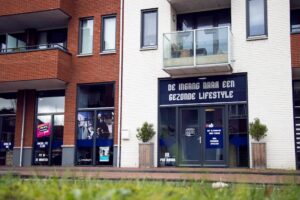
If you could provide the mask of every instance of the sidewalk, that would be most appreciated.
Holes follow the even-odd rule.
[[[220,181],[232,183],[249,183],[253,184],[257,183],[262,184],[300,184],[300,171],[278,170],[268,170],[246,169],[209,168],[150,168],[146,169],[136,168],[124,168],[90,167],[21,167],[23,168],[15,167],[0,167],[0,176],[11,174],[27,178],[33,177],[35,176],[44,178],[49,177],[81,178],[103,179],[114,180],[145,180],[143,179],[152,180],[177,181],[207,181],[211,182],[216,181]]]

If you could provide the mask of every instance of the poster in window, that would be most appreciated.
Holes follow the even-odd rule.
[[[99,161],[102,162],[109,162],[110,153],[109,152],[110,147],[99,147]]]
[[[37,138],[49,137],[51,134],[51,127],[50,123],[41,123],[43,124],[39,124],[37,127]]]
[[[112,111],[99,111],[97,114],[97,127],[96,131],[97,135],[97,139],[113,139],[114,120],[114,112]]]
[[[78,139],[81,140],[90,140],[92,139],[94,134],[94,130],[93,113],[91,112],[80,112],[77,117],[78,123],[78,128],[77,126],[78,134]]]

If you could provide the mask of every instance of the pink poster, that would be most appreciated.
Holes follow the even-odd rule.
[[[51,132],[50,134],[50,123],[43,123],[45,124],[41,124],[37,126],[37,138],[40,138],[50,136]]]

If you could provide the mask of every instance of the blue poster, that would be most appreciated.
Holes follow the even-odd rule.
[[[223,128],[219,128],[216,127],[212,128],[207,128],[205,129],[206,139],[206,148],[211,149],[216,149],[223,148]]]
[[[247,76],[242,74],[238,75],[232,75],[204,77],[183,78],[169,79],[163,79],[159,81],[159,105],[169,105],[192,104],[222,103],[239,102],[247,102]]]

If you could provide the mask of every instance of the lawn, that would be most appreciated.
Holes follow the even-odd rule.
[[[8,176],[0,178],[0,200],[27,200],[31,199],[46,200],[59,200],[63,199],[70,200],[108,200],[112,199],[145,200],[149,199],[154,200],[170,199],[172,200],[183,199],[181,200],[193,199],[214,200],[212,199],[225,200],[240,200],[251,199],[255,200],[266,199],[291,200],[300,199],[300,186],[293,185],[285,186],[242,185],[234,185],[230,184],[228,188],[218,189],[213,189],[211,183],[199,182],[176,182],[140,181],[110,181],[86,179],[41,179],[37,178],[27,179],[22,179]]]

